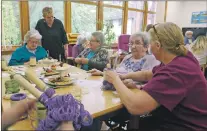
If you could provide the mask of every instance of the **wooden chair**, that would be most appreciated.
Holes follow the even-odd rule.
[[[69,40],[68,49],[67,47],[68,52],[67,57],[71,57],[72,55],[72,49],[75,44],[76,44],[77,38],[79,34],[73,33],[67,33],[67,39]]]

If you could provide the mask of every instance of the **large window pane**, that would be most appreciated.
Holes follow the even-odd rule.
[[[104,4],[108,4],[113,5],[122,6],[123,5],[123,1],[103,1]]]
[[[17,1],[2,1],[2,45],[18,45],[21,43],[21,39],[20,22],[20,13],[19,2]]]
[[[157,2],[155,1],[148,1],[148,11],[152,11],[156,12],[157,4]]]
[[[147,24],[155,24],[156,16],[156,14],[148,14],[147,17]]]
[[[122,28],[122,10],[120,9],[112,8],[104,7],[104,11],[103,13],[104,17],[103,21],[104,19],[104,33],[111,34],[109,38],[106,37],[106,43],[109,44],[111,42],[117,42],[117,39],[120,34],[121,34]],[[112,28],[111,29],[110,31],[105,30],[107,29],[107,25],[108,25]],[[110,37],[113,36],[114,33],[115,35],[115,37]]]
[[[72,3],[72,32],[75,33],[77,33],[92,32],[96,31],[96,6],[83,4],[76,3]]]
[[[127,28],[127,34],[132,34],[134,33],[142,30],[143,17],[143,13],[141,12],[132,11],[128,11],[128,15]]]
[[[30,28],[35,28],[36,24],[39,19],[43,18],[42,11],[43,8],[46,7],[52,7],[53,9],[54,17],[55,17],[60,20],[61,20],[64,25],[64,2],[62,1],[29,1],[29,7],[30,23]]]
[[[134,8],[143,10],[144,8],[144,1],[128,1],[128,7],[130,8]]]

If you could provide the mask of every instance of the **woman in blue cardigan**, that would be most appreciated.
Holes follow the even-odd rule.
[[[15,52],[13,52],[12,56],[9,62],[9,66],[20,65],[22,65],[29,62],[31,56],[32,57],[36,57],[36,60],[39,60],[45,58],[47,55],[46,51],[43,47],[39,46],[40,41],[42,37],[37,30],[33,29],[29,31],[28,31],[26,35],[24,36],[24,40],[25,44],[21,47],[17,48]]]

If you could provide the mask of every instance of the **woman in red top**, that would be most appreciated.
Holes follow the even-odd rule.
[[[119,77],[115,72],[111,71],[106,71],[106,80],[113,84],[117,91],[123,104],[124,104],[128,111],[130,113],[134,115],[141,115],[145,114],[149,112],[156,114],[151,117],[142,118],[139,124],[139,127],[141,131],[202,131],[207,131],[207,82],[201,70],[198,62],[194,56],[184,47],[184,40],[181,29],[177,25],[173,23],[168,22],[168,23],[159,24],[152,27],[149,31],[151,38],[151,52],[153,53],[157,60],[161,61],[161,64],[157,66],[151,71],[140,71],[127,74]],[[149,81],[143,88],[137,92],[133,92],[125,86],[121,79],[132,79],[138,81]]]

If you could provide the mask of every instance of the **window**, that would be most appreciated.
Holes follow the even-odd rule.
[[[64,25],[64,2],[62,1],[49,1],[51,2],[45,1],[29,1],[29,8],[30,24],[30,29],[33,28],[35,28],[36,24],[38,20],[43,18],[42,13],[42,9],[45,7],[52,7],[53,9],[54,17],[55,17],[60,20],[61,20]]]
[[[132,11],[128,11],[128,15],[127,28],[127,34],[132,34],[134,33],[142,30],[143,18],[143,13],[141,12]]]
[[[92,32],[96,31],[96,6],[94,5],[81,4],[77,3],[72,3],[72,16],[71,14],[72,20],[72,32],[75,33],[77,33]]]
[[[156,15],[157,14],[147,14],[147,24],[155,24],[155,23],[156,17],[155,19]]]
[[[157,2],[155,1],[148,1],[148,11],[151,11],[156,12],[157,4]]]
[[[143,10],[144,8],[144,1],[128,1],[128,7],[131,8],[139,9]]]
[[[19,2],[17,1],[2,1],[2,45],[20,45],[21,41],[20,21],[20,13]]]
[[[105,36],[106,38],[106,42],[107,44],[111,44],[111,42],[117,42],[117,39],[120,34],[121,34],[122,30],[122,9],[111,8],[105,7],[104,8],[103,16],[104,28],[104,33],[106,34],[110,34],[110,36]],[[110,37],[110,40],[107,38]],[[112,37],[113,36],[115,37]]]
[[[103,1],[104,4],[112,5],[121,6],[123,5],[123,1]]]

